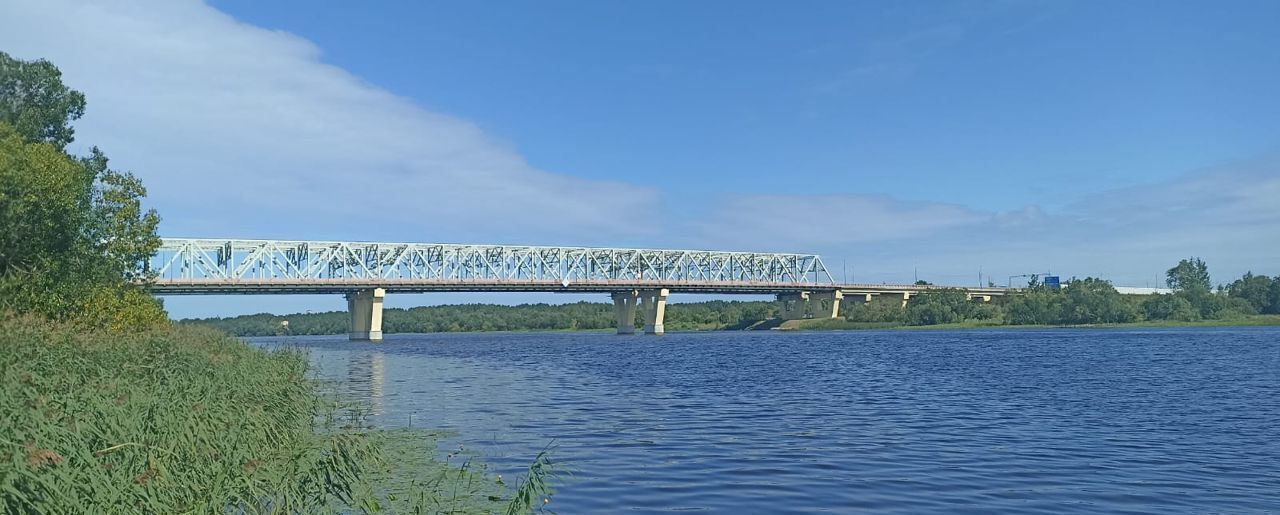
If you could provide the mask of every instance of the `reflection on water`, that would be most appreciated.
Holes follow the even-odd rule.
[[[575,475],[552,503],[559,513],[703,511],[722,513],[850,512],[949,513],[956,511],[1230,513],[1280,511],[1280,328],[1245,329],[790,333],[771,332],[676,334],[653,338],[590,334],[394,335],[378,346],[334,338],[287,338],[282,341],[308,348],[319,372],[376,407],[375,423],[386,426],[414,425],[453,429],[460,435],[445,447],[466,444],[504,475],[517,474],[547,443],[557,443],[556,457],[569,463]]]
[[[385,381],[384,366],[384,354],[377,350],[353,353],[348,360],[347,373],[345,383],[345,390],[353,399],[367,404],[372,416],[382,415],[383,409],[383,390]]]

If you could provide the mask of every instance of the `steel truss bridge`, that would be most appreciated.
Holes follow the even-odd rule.
[[[812,254],[500,245],[460,245],[452,244],[164,238],[157,254],[140,266],[151,278],[150,289],[158,295],[209,294],[346,294],[352,316],[352,339],[381,340],[382,297],[387,293],[465,292],[545,292],[610,293],[615,303],[619,333],[630,333],[638,304],[644,308],[646,332],[661,334],[666,297],[670,293],[777,294],[784,303],[783,318],[834,317],[843,295],[901,295],[904,303],[911,295],[935,286],[836,284],[820,257]],[[987,300],[1006,291],[1002,288],[977,288],[969,292]]]
[[[626,289],[663,287],[676,292],[745,293],[775,293],[835,284],[818,255],[798,254],[602,248],[303,241],[164,239],[159,251],[145,267],[156,275],[152,291],[159,294],[276,293],[346,293],[371,288],[383,288],[388,292],[503,291],[608,292]]]

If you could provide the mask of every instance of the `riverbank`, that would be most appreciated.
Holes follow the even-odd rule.
[[[1247,315],[1235,318],[1216,320],[1184,321],[1162,320],[1099,324],[1044,324],[1010,325],[992,321],[969,321],[957,323],[926,325],[909,325],[894,323],[868,322],[854,322],[841,319],[812,319],[785,321],[776,328],[783,331],[801,330],[811,331],[832,330],[950,330],[973,329],[1035,329],[1058,328],[1156,328],[1280,326],[1280,315]]]
[[[164,327],[135,334],[89,332],[36,317],[0,317],[0,470],[0,505],[6,513],[78,513],[108,511],[159,513],[240,511],[326,512],[423,511],[460,513],[527,512],[543,499],[542,481],[505,485],[476,462],[460,468],[437,458],[437,433],[424,430],[374,430],[364,423],[361,406],[341,403],[310,377],[305,355],[289,351],[266,351],[207,328]],[[552,466],[544,454],[533,463],[536,476]]]

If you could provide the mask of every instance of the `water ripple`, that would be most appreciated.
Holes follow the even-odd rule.
[[[380,346],[353,344],[337,338],[292,338],[263,341],[308,347],[321,373],[372,406],[378,424],[440,427],[455,430],[462,442],[506,475],[518,473],[538,450],[555,441],[558,455],[576,474],[553,502],[559,513],[663,512],[792,513],[869,511],[897,513],[1084,512],[1143,513],[1280,512],[1280,329],[1240,329],[674,334],[659,338],[587,334],[393,335]]]

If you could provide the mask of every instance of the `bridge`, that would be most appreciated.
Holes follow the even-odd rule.
[[[381,341],[382,303],[387,293],[468,292],[540,292],[609,294],[614,303],[618,334],[633,334],[636,309],[643,313],[645,334],[662,334],[667,297],[672,293],[773,294],[782,304],[781,317],[787,319],[836,317],[841,299],[853,294],[869,303],[875,295],[901,296],[904,307],[911,295],[941,286],[844,284],[835,282],[819,256],[811,254],[502,245],[459,245],[453,244],[164,238],[158,252],[142,268],[152,276],[151,289],[157,295],[236,294],[341,294],[346,297],[351,318],[351,340]],[[985,301],[1007,292],[1007,288],[968,288],[969,297]]]

